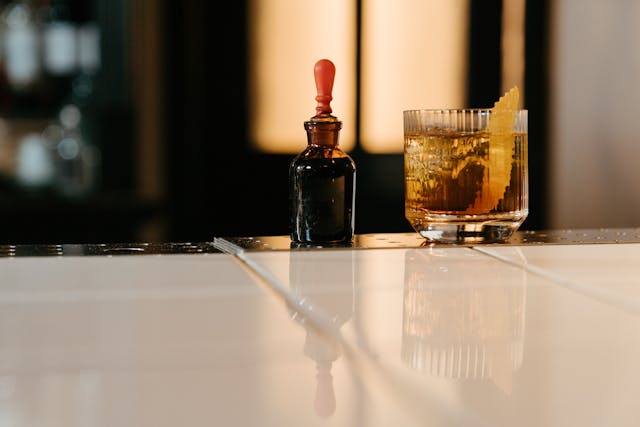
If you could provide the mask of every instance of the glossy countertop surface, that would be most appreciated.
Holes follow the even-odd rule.
[[[290,249],[284,237],[221,239],[208,243],[154,247],[145,244],[110,246],[113,251],[99,253],[99,245],[51,245],[39,248],[7,247],[0,261],[0,426],[426,426],[563,426],[640,425],[636,394],[640,383],[640,245],[636,229],[567,231],[525,236],[503,245],[457,246],[428,246],[411,234],[361,236],[354,247]]]

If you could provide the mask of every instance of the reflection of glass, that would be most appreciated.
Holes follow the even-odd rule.
[[[501,124],[503,117],[488,109],[478,110],[416,110],[404,112],[405,215],[415,230],[430,241],[451,242],[487,242],[507,239],[522,224],[528,213],[527,150],[527,110],[513,111],[505,126],[496,127],[495,123]]]
[[[309,251],[292,249],[290,253],[290,285],[302,309],[292,308],[291,317],[303,325],[306,331],[304,354],[316,362],[317,375],[316,373],[317,385],[314,405],[317,415],[328,416],[335,412],[336,402],[331,372],[332,364],[340,357],[340,347],[336,337],[340,333],[339,329],[350,319],[353,313],[354,295],[354,280],[352,252],[343,251],[340,259],[333,262],[331,268],[327,268],[327,264],[321,262],[314,256],[309,256]],[[323,317],[330,323],[332,330],[322,330],[307,320],[304,310],[310,310]]]
[[[525,271],[510,267],[502,268],[497,275],[495,262],[471,252],[467,259],[440,258],[439,253],[426,250],[408,251],[405,260],[405,280],[403,314],[402,361],[412,368],[440,377],[454,379],[490,379],[507,394],[511,391],[514,372],[522,366],[525,324]],[[517,248],[512,248],[516,256],[522,256]]]

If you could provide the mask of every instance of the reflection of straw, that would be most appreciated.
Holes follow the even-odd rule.
[[[469,213],[486,213],[495,209],[502,198],[510,182],[513,155],[515,147],[514,132],[514,125],[519,99],[519,88],[514,87],[496,102],[488,121],[488,129],[490,134],[488,162],[485,168],[481,193],[474,204]]]

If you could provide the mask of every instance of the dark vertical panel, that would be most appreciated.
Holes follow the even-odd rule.
[[[168,87],[167,91],[166,128],[168,129],[166,167],[169,176],[168,201],[171,220],[169,234],[171,240],[191,240],[192,236],[187,227],[195,228],[202,221],[201,217],[205,209],[206,195],[202,194],[206,186],[205,154],[206,124],[210,126],[214,125],[214,119],[207,120],[208,116],[214,113],[209,109],[206,97],[207,81],[207,72],[205,68],[206,24],[214,21],[214,17],[210,17],[208,22],[205,12],[205,2],[193,0],[187,0],[180,2],[167,2],[167,64]],[[209,159],[210,167],[214,167],[216,159]],[[211,78],[216,79],[216,75],[211,72]]]
[[[356,117],[356,147],[350,154],[356,163],[357,171],[355,221],[355,230],[357,234],[389,232],[411,232],[412,228],[404,216],[404,158],[402,154],[373,154],[365,152],[360,146],[361,92],[361,72],[362,22],[363,9],[368,4],[362,0],[356,0],[356,8],[357,54],[356,73],[356,97],[357,102]]]
[[[526,1],[526,21],[525,94],[524,105],[529,111],[529,159],[530,181],[530,215],[522,227],[528,229],[545,229],[548,225],[548,141],[548,123],[549,59],[549,0]]]
[[[200,0],[186,0],[182,2],[168,2],[168,90],[167,127],[169,133],[167,163],[166,168],[169,174],[168,207],[171,217],[168,239],[173,240],[206,240],[215,235],[239,236],[244,235],[287,234],[287,213],[288,164],[292,156],[277,156],[255,153],[248,143],[247,128],[247,2],[243,0],[231,2],[208,2]],[[302,123],[300,138],[305,139]]]
[[[362,28],[363,0],[356,0],[356,21],[355,25],[356,39],[355,49],[356,51],[355,80],[356,84],[355,93],[356,100],[355,123],[356,123],[355,132],[356,150],[360,149],[360,144],[361,132],[360,128],[361,114],[362,109],[361,100],[362,84],[361,84],[362,54]]]
[[[467,107],[482,108],[491,107],[496,100],[501,96],[501,82],[502,78],[501,65],[502,0],[470,0],[469,27],[469,47],[468,70]]]
[[[128,5],[125,1],[95,0],[96,19],[103,32],[101,36],[101,67],[95,78],[94,99],[89,107],[94,115],[93,132],[94,141],[101,149],[103,169],[103,189],[108,192],[115,191],[131,192],[133,186],[134,150],[131,84],[130,37],[130,25],[134,25],[130,20]]]

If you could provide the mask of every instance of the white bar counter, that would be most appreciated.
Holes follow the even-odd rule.
[[[640,422],[636,393],[640,383],[640,229],[520,233],[507,244],[468,246],[425,245],[417,234],[360,235],[352,248],[290,249],[286,236],[217,239],[213,242],[176,244],[1,246],[0,251],[0,426],[137,426],[531,426],[637,426]]]

